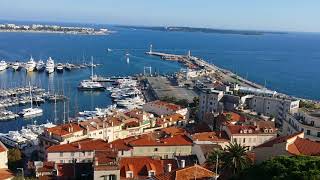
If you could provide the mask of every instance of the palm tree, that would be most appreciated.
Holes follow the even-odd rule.
[[[235,174],[242,170],[250,165],[250,160],[247,155],[247,147],[241,146],[240,144],[236,143],[230,143],[226,148],[221,158],[226,168],[230,168],[233,172]]]

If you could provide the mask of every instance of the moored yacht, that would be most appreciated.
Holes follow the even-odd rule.
[[[21,67],[19,62],[17,60],[12,66],[12,68],[16,71],[20,70]]]
[[[35,70],[34,69],[36,68],[36,63],[33,58],[32,55],[30,59],[26,64],[26,68],[27,72],[31,72]]]
[[[54,62],[52,58],[50,57],[49,57],[46,63],[46,72],[49,73],[49,74],[54,72]]]
[[[45,67],[45,63],[41,60],[39,60],[36,66],[37,71],[43,71]]]
[[[0,62],[0,71],[2,71],[6,69],[7,67],[7,63],[3,60],[1,61]]]
[[[57,70],[57,72],[63,72],[63,68],[64,68],[62,64],[60,63],[58,63],[56,68]]]
[[[30,108],[23,109],[19,114],[24,117],[31,117],[38,116],[42,115],[43,111],[41,108],[33,108],[32,92],[31,86],[29,81],[30,93]]]
[[[66,70],[70,71],[72,69],[72,65],[70,63],[66,63],[65,67],[66,69]]]
[[[81,90],[105,90],[105,88],[101,83],[92,81],[93,80],[83,80],[78,87]]]

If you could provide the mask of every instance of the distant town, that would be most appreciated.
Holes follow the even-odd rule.
[[[86,27],[70,27],[55,25],[36,24],[24,25],[19,25],[13,24],[7,23],[9,24],[0,24],[0,32],[21,32],[40,33],[56,33],[73,34],[92,35],[106,35],[111,33],[112,32],[107,29],[97,29]]]

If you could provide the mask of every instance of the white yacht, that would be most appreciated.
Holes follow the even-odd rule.
[[[81,90],[105,90],[105,88],[100,82],[96,82],[91,79],[93,78],[88,79],[90,80],[85,80],[81,81],[79,86],[77,87]],[[91,69],[91,77],[94,77],[93,72],[93,57],[90,58],[92,58]]]
[[[36,66],[37,71],[43,71],[45,67],[45,63],[41,60],[39,60]]]
[[[30,59],[26,64],[26,68],[27,72],[29,72],[34,71],[34,70],[36,67],[36,63],[33,58],[32,55]]]
[[[57,66],[57,72],[63,72],[64,67],[63,66],[61,63],[58,63]]]
[[[6,69],[8,65],[7,64],[3,59],[1,62],[0,60],[0,71],[2,71]]]
[[[21,67],[19,62],[17,60],[12,66],[12,68],[16,71],[20,70]]]
[[[85,80],[81,81],[79,86],[77,87],[81,90],[105,90],[105,88],[101,83],[92,81],[93,80]]]
[[[49,74],[54,72],[54,66],[55,68],[54,60],[50,57],[49,57],[46,63],[46,70],[48,74],[49,72]]]
[[[30,83],[29,81],[30,93],[30,108],[26,108],[22,110],[19,114],[24,117],[33,117],[42,115],[43,111],[41,108],[33,108],[32,92]]]

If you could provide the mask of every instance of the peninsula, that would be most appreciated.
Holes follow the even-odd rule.
[[[55,33],[72,34],[91,35],[107,35],[111,33],[112,32],[107,29],[98,29],[86,27],[71,27],[55,25],[35,24],[26,25],[6,24],[0,24],[0,32],[21,32],[40,33]]]

